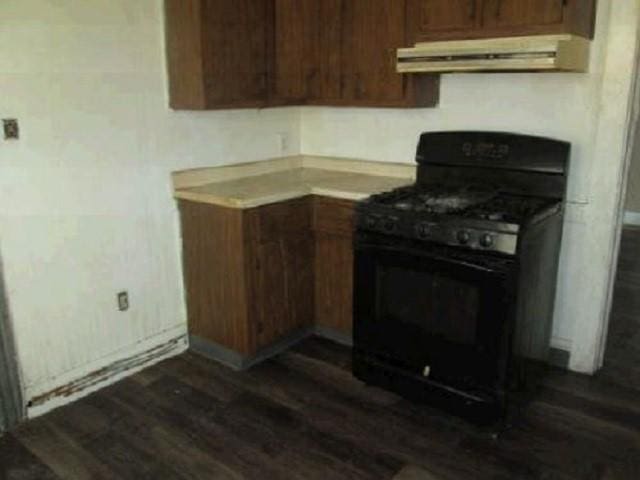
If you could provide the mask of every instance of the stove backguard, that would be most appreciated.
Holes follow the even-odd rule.
[[[430,132],[421,135],[416,156],[418,165],[417,184],[492,185],[506,193],[541,196],[564,200],[567,184],[570,147],[569,143],[547,138],[499,132]]]

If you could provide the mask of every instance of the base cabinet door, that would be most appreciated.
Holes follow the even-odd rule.
[[[353,325],[352,315],[353,271],[353,254],[352,237],[320,232],[316,234],[316,259],[315,263],[316,273],[315,301],[316,305],[315,312],[316,324],[322,328],[327,328],[350,336]]]
[[[284,243],[284,258],[287,292],[287,302],[289,313],[287,320],[286,331],[293,332],[313,324],[314,320],[314,264],[315,248],[312,235],[307,234],[289,237]]]
[[[352,331],[353,261],[353,240],[354,206],[353,201],[333,199],[322,197],[316,197],[314,201],[314,213],[313,224],[315,240],[315,317],[316,323],[319,327],[333,330],[342,334],[350,335]]]
[[[253,258],[254,268],[251,274],[251,309],[253,313],[250,319],[255,340],[255,348],[259,350],[275,343],[279,340],[313,323],[313,300],[314,296],[313,285],[313,243],[309,236],[284,237],[280,239],[256,246],[250,254]]]
[[[251,254],[254,259],[255,269],[252,273],[252,294],[250,300],[252,307],[253,314],[250,318],[251,328],[254,333],[255,347],[258,350],[272,344],[286,332],[286,326],[290,323],[288,319],[289,315],[285,255],[283,242],[275,241],[257,246]]]
[[[311,218],[310,199],[303,198],[260,207],[247,211],[247,256],[252,267],[248,270],[247,277],[249,289],[250,329],[253,333],[255,350],[260,350],[313,323],[313,259],[314,255],[310,224]]]

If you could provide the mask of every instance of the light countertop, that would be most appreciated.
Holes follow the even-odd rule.
[[[243,165],[235,166],[234,178],[226,178],[221,181],[216,181],[215,168],[206,170],[206,183],[191,186],[185,185],[176,186],[174,192],[176,198],[235,208],[251,208],[310,195],[317,195],[350,200],[361,200],[371,195],[413,183],[414,167],[410,165],[399,165],[391,171],[388,164],[349,160],[342,164],[335,159],[325,162],[325,168],[317,168],[324,163],[316,158],[312,162],[308,161],[291,162],[287,165],[277,165],[272,172],[255,174],[255,164],[246,164],[247,177],[242,175]],[[261,164],[261,169],[265,171],[265,166]]]

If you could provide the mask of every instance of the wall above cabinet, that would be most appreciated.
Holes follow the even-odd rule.
[[[431,107],[437,105],[439,94],[439,77],[432,75],[401,75],[396,72],[396,49],[410,45],[409,37],[411,33],[406,0],[165,0],[166,40],[170,88],[170,104],[173,109],[200,110],[235,108],[256,108],[289,105],[314,105],[392,107]]]

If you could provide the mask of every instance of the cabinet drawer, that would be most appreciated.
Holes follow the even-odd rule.
[[[251,209],[247,212],[250,231],[250,238],[259,243],[264,243],[278,239],[284,236],[299,234],[308,234],[311,228],[311,208],[309,198],[302,198]]]
[[[354,212],[355,202],[347,200],[336,199],[323,197],[315,197],[313,204],[313,227],[315,231],[343,235],[352,235],[354,226]]]

